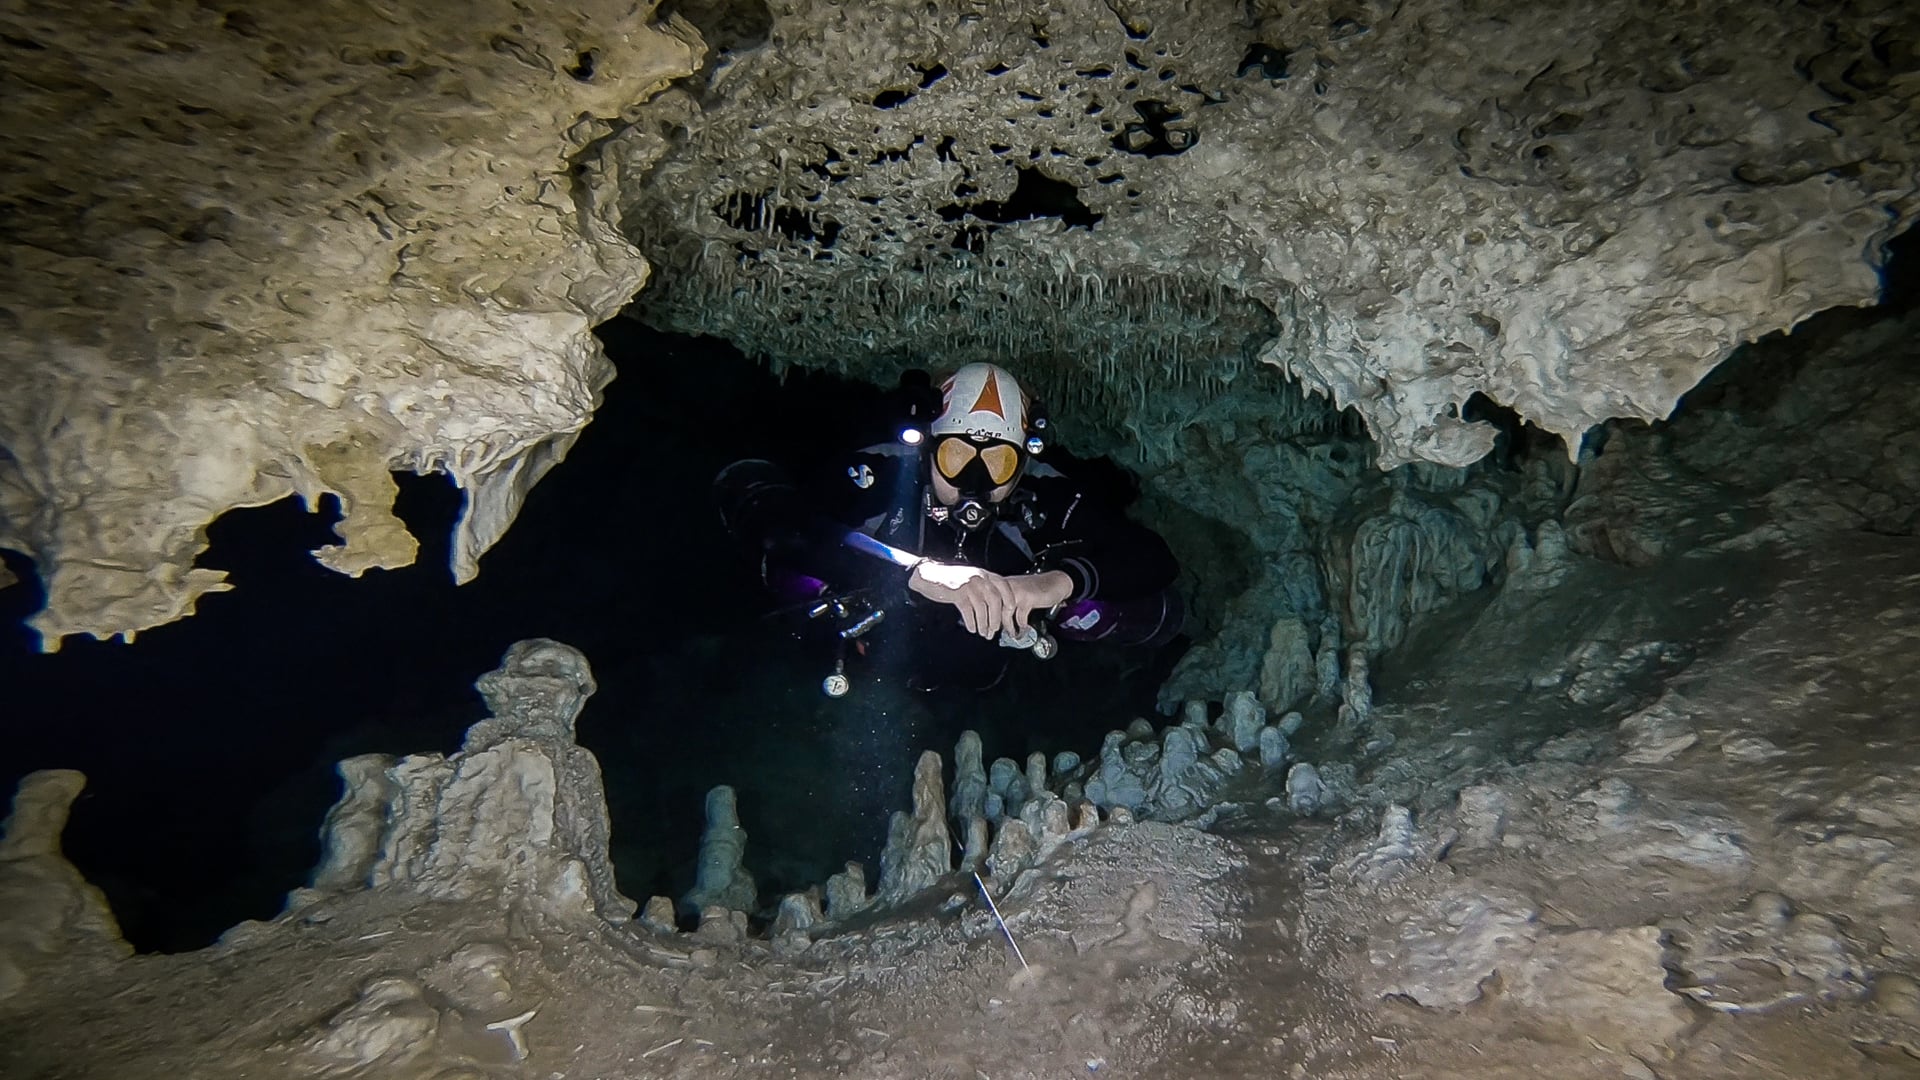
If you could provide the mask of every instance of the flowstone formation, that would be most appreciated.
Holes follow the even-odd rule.
[[[655,325],[719,335],[778,362],[826,366],[883,381],[906,363],[1014,362],[1076,427],[1158,456],[1205,401],[1244,388],[1254,356],[1361,416],[1379,445],[1376,464],[1473,462],[1492,446],[1493,429],[1460,416],[1479,392],[1577,447],[1588,428],[1610,417],[1658,418],[1737,344],[1876,293],[1883,246],[1916,212],[1920,19],[1909,5],[1877,2],[1831,9],[1715,3],[1684,8],[1627,0],[1562,9],[1522,5],[1339,3],[1195,5],[1077,1],[1031,7],[900,0],[861,9],[797,0],[771,5],[765,45],[724,55],[701,86],[669,91],[602,151],[621,178],[621,227],[664,271],[640,309]]]
[[[528,489],[566,454],[613,372],[589,332],[641,288],[650,268],[612,222],[613,164],[583,152],[668,82],[692,70],[703,47],[687,23],[653,24],[650,6],[594,0],[532,15],[521,5],[489,0],[455,7],[270,3],[235,9],[167,3],[123,3],[81,14],[51,5],[12,5],[0,17],[5,76],[0,118],[10,148],[0,186],[6,271],[0,328],[0,544],[30,553],[48,589],[47,608],[33,621],[50,649],[65,635],[131,633],[182,617],[203,593],[224,588],[220,571],[192,567],[208,522],[227,510],[300,495],[311,508],[326,494],[341,501],[340,544],[315,552],[321,563],[349,575],[411,562],[416,544],[391,512],[394,470],[449,473],[467,495],[452,558],[461,581],[513,520]]]

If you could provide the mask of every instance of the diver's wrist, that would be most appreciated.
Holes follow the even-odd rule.
[[[1051,610],[1057,608],[1071,598],[1076,588],[1076,584],[1072,576],[1058,569],[1042,571],[1029,575],[1042,589],[1041,598],[1044,602],[1038,606]]]

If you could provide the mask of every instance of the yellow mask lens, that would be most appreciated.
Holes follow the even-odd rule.
[[[995,486],[1003,485],[1012,480],[1019,465],[1019,453],[1014,447],[1004,444],[994,444],[981,449],[980,455]]]
[[[962,438],[948,438],[940,441],[935,452],[936,466],[942,475],[950,480],[956,479],[975,455],[976,451],[968,441]]]
[[[957,481],[977,455],[995,487],[1007,484],[1015,478],[1021,462],[1021,456],[1017,448],[1009,444],[997,442],[981,446],[964,437],[955,436],[943,439],[935,447],[935,464],[940,474],[950,480]]]

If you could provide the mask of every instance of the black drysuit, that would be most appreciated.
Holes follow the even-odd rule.
[[[986,686],[997,682],[1012,651],[965,631],[953,606],[925,600],[905,590],[907,569],[849,548],[841,539],[851,529],[915,555],[974,566],[1007,576],[1059,569],[1073,581],[1073,593],[1055,613],[1057,636],[1125,645],[1162,644],[1179,631],[1184,612],[1172,587],[1179,568],[1163,540],[1051,467],[1035,461],[991,522],[971,533],[930,513],[926,461],[916,449],[886,444],[855,453],[840,472],[802,488],[780,467],[757,459],[733,464],[715,482],[726,526],[756,560],[768,584],[796,602],[824,590],[872,589],[890,612],[874,646],[904,656],[913,686]]]

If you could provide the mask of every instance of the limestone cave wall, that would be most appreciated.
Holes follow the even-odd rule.
[[[589,417],[610,370],[586,332],[665,268],[638,311],[658,325],[719,335],[773,359],[884,380],[904,365],[989,357],[1017,364],[1050,397],[1077,451],[1127,451],[1171,501],[1206,473],[1186,456],[1204,442],[1241,463],[1291,449],[1191,433],[1230,414],[1263,415],[1287,439],[1345,439],[1373,465],[1470,463],[1493,446],[1493,430],[1461,414],[1479,393],[1568,442],[1607,417],[1659,417],[1734,346],[1827,307],[1871,300],[1885,242],[1914,216],[1918,26],[1907,6],[1596,3],[1574,12],[1467,2],[1174,5],[1126,3],[792,3],[594,4],[532,14],[521,7],[120,5],[82,21],[53,6],[17,6],[3,15],[7,298],[0,312],[0,544],[32,555],[48,588],[43,635],[128,633],[181,617],[222,575],[193,565],[207,522],[228,508],[332,494],[345,505],[340,543],[315,555],[346,574],[409,561],[414,543],[389,512],[392,469],[449,472],[468,493],[453,566],[463,580]],[[1276,557],[1302,549],[1265,536],[1252,542]]]
[[[411,562],[416,544],[392,514],[393,470],[450,473],[468,495],[453,558],[461,580],[511,522],[527,489],[565,454],[613,372],[588,332],[644,285],[649,265],[608,220],[606,165],[584,153],[638,103],[695,67],[703,45],[685,22],[656,23],[649,5],[594,1],[532,13],[521,4],[197,4],[155,0],[74,11],[60,4],[9,5],[0,16],[0,123],[9,147],[0,170],[0,243],[7,253],[0,344],[0,543],[35,558],[49,597],[35,623],[51,649],[67,634],[133,632],[181,617],[225,575],[193,566],[208,522],[229,508],[332,493],[342,501],[341,544],[315,552],[322,563],[348,574]]]

